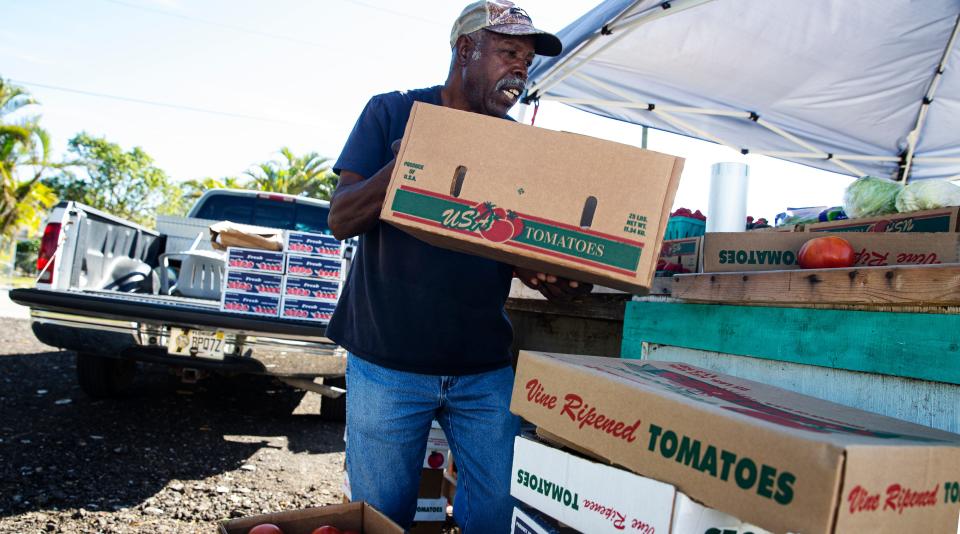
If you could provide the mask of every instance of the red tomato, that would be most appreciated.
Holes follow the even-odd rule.
[[[331,526],[322,526],[315,529],[311,534],[343,534],[341,530],[335,527]]]
[[[798,263],[802,268],[809,269],[829,268],[852,267],[855,263],[855,251],[848,241],[842,238],[834,236],[813,238],[804,243],[798,254]]]
[[[434,469],[440,468],[443,464],[445,460],[444,456],[441,452],[433,451],[428,457],[427,462],[430,467]]]
[[[248,534],[283,534],[283,531],[277,526],[273,524],[260,524],[255,526],[248,531]]]

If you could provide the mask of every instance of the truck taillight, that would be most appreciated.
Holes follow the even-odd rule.
[[[48,223],[45,227],[41,242],[37,260],[37,270],[42,273],[38,281],[41,283],[52,283],[53,278],[54,262],[54,257],[58,246],[61,229],[61,223]]]

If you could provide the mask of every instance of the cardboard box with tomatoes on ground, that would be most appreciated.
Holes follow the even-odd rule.
[[[478,114],[418,103],[413,106],[380,218],[434,245],[497,259],[507,263],[627,291],[643,293],[650,288],[670,207],[677,190],[683,159],[586,136],[537,128]]]
[[[772,531],[811,534],[849,532],[956,532],[960,500],[960,436],[679,363],[520,352],[511,410],[534,424],[598,456],[644,476],[671,484],[698,502]]]
[[[704,236],[702,247],[702,272],[730,272],[799,269],[798,254],[804,243],[815,238],[830,236],[840,237],[848,241],[854,249],[856,266],[879,266],[954,263],[960,261],[960,233],[867,233],[855,232],[833,233],[789,232],[731,232],[727,233],[709,233]]]
[[[281,534],[313,534],[321,526],[333,526],[344,534],[351,532],[367,534],[403,534],[404,530],[372,506],[361,502],[274,513],[228,520],[219,522],[218,527],[219,534],[247,534],[258,525],[271,524],[279,527]],[[337,531],[330,531],[323,534],[332,534]]]

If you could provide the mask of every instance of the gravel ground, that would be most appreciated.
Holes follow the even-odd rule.
[[[343,425],[319,420],[319,398],[261,378],[212,378],[190,386],[176,382],[163,367],[143,368],[134,393],[120,400],[94,401],[85,396],[76,384],[73,354],[52,349],[36,341],[26,320],[0,319],[0,533],[62,532],[67,533],[214,533],[217,520],[340,502],[343,458]]]

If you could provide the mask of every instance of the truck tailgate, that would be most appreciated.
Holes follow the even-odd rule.
[[[42,310],[124,321],[159,323],[168,325],[197,328],[222,329],[244,332],[253,332],[295,338],[324,338],[326,334],[326,325],[290,318],[259,317],[220,311],[218,302],[184,297],[96,291],[49,290],[28,288],[12,290],[9,295],[14,302],[35,310]]]

